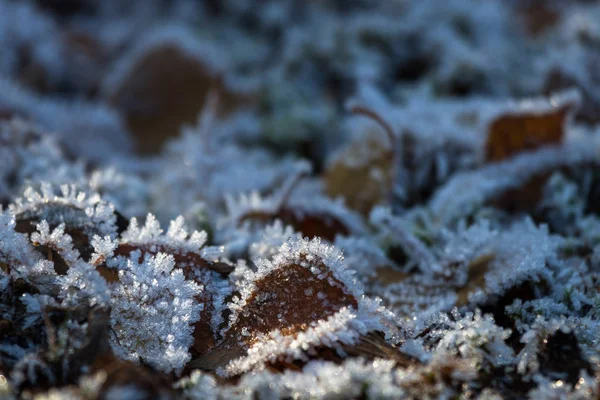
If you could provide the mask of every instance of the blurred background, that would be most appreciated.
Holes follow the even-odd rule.
[[[465,0],[455,1],[357,0],[263,1],[239,0],[150,0],[136,3],[116,0],[0,0],[0,115],[25,114],[68,136],[69,123],[57,120],[70,116],[30,109],[57,102],[77,103],[81,113],[91,112],[98,122],[81,122],[88,130],[68,139],[68,146],[74,151],[99,160],[104,152],[132,150],[142,154],[158,153],[167,139],[178,135],[182,124],[194,123],[210,90],[219,95],[219,115],[249,109],[256,126],[248,127],[247,138],[278,150],[298,152],[312,159],[319,169],[331,143],[339,142],[344,102],[364,84],[373,85],[392,101],[401,103],[411,97],[435,97],[460,98],[476,96],[517,97],[541,95],[569,86],[580,87],[586,102],[576,116],[582,121],[596,123],[600,101],[597,63],[600,53],[600,7],[593,1],[519,1]]]

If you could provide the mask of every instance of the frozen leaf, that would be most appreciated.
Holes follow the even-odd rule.
[[[71,237],[74,246],[85,259],[91,255],[92,249],[90,243],[94,235],[116,237],[116,216],[113,205],[102,200],[99,195],[77,191],[75,186],[62,185],[60,189],[60,194],[56,194],[55,188],[46,183],[42,183],[40,193],[29,187],[24,194],[24,198],[20,198],[10,205],[10,210],[15,216],[17,220],[17,231],[24,233],[32,233],[37,223],[45,220],[50,228],[55,228],[64,223],[63,231]]]
[[[498,117],[490,123],[486,146],[486,161],[496,162],[510,157],[521,152],[528,151],[544,146],[561,143],[563,137],[567,119],[579,102],[579,98],[574,93],[567,93],[560,96],[556,95],[548,100],[547,104],[525,103],[522,108]]]
[[[224,340],[210,357],[195,361],[193,365],[210,369],[220,366],[226,368],[221,372],[227,375],[236,375],[249,369],[263,367],[266,362],[278,363],[285,360],[306,359],[311,353],[308,349],[322,346],[337,348],[342,344],[359,351],[352,346],[362,343],[373,351],[379,346],[379,354],[395,354],[384,340],[373,338],[370,344],[364,336],[373,331],[382,331],[389,335],[394,331],[393,325],[386,311],[375,302],[363,296],[362,292],[351,271],[346,270],[342,262],[341,254],[331,247],[317,240],[295,239],[283,244],[272,260],[258,260],[256,272],[247,272],[243,280],[237,283],[240,297],[234,297],[230,307],[229,327],[223,332]]]
[[[203,354],[215,344],[215,334],[222,319],[222,310],[225,297],[230,294],[230,287],[222,276],[229,273],[234,269],[231,264],[221,261],[218,257],[224,252],[222,248],[203,247],[206,241],[206,232],[195,232],[188,234],[183,217],[179,217],[170,223],[168,231],[164,233],[154,216],[149,214],[143,227],[138,226],[137,220],[133,218],[127,230],[123,233],[121,242],[113,252],[118,257],[137,257],[141,260],[148,255],[155,255],[161,252],[168,254],[172,257],[175,263],[175,268],[182,271],[186,279],[203,286],[204,290],[197,296],[196,300],[203,305],[199,318],[194,327],[194,350],[198,353]],[[110,269],[105,272],[110,274]]]
[[[354,114],[368,117],[378,123],[387,136],[385,143],[371,135],[362,140],[355,140],[335,156],[326,170],[325,177],[326,192],[331,198],[343,197],[349,207],[363,214],[367,214],[377,204],[388,204],[392,196],[397,158],[396,151],[396,133],[389,123],[376,112],[367,107],[359,105],[353,105],[349,110]]]
[[[225,230],[245,228],[251,230],[256,226],[262,227],[279,219],[285,224],[291,226],[305,237],[320,237],[332,241],[337,234],[345,235],[364,232],[365,228],[360,217],[346,208],[341,200],[333,201],[321,195],[298,193],[292,192],[300,179],[307,172],[306,167],[301,165],[296,174],[287,180],[280,190],[270,196],[264,197],[256,192],[241,196],[237,201],[231,197],[226,197],[226,203],[228,214],[226,218],[221,221],[220,227]]]
[[[140,250],[146,253],[155,254],[160,251],[173,254],[178,266],[186,271],[187,276],[193,276],[195,269],[211,269],[223,273],[231,272],[233,268],[229,265],[218,260],[219,255],[223,252],[223,248],[204,247],[207,239],[207,233],[195,231],[191,234],[188,233],[184,224],[184,219],[180,216],[170,223],[168,231],[164,234],[154,215],[149,214],[143,227],[139,228],[136,217],[132,219],[128,228],[122,235],[121,243],[114,253],[120,255],[127,255],[133,251]]]
[[[499,198],[515,189],[525,187],[527,191],[524,196],[531,197],[530,189],[536,189],[525,185],[561,168],[585,165],[596,165],[598,161],[598,144],[594,139],[582,138],[557,147],[542,149],[529,153],[519,154],[510,159],[488,165],[476,170],[456,174],[444,185],[439,188],[429,202],[429,206],[435,219],[445,223],[459,219],[472,213],[486,204],[492,203]],[[530,199],[529,204],[536,203],[541,197]],[[541,196],[541,185],[536,192]]]
[[[125,114],[128,126],[135,135],[138,150],[144,153],[157,152],[168,138],[178,135],[182,125],[194,122],[208,95],[212,90],[219,95],[222,111],[233,109],[242,102],[245,96],[230,88],[220,76],[226,66],[225,53],[208,42],[199,41],[193,33],[180,28],[171,26],[149,32],[145,38],[123,57],[112,76],[106,81],[106,94],[112,103]]]
[[[249,248],[249,254],[251,259],[264,258],[270,258],[278,252],[280,246],[290,239],[299,240],[302,236],[298,233],[290,226],[284,226],[280,220],[276,220],[274,223],[265,227],[264,232],[260,240],[252,243]]]

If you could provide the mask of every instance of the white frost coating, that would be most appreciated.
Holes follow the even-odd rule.
[[[237,199],[233,196],[229,195],[225,195],[225,204],[227,212],[227,217],[219,222],[219,227],[223,227],[230,224],[237,224],[243,216],[251,212],[264,213],[270,214],[274,212],[278,203],[276,198],[272,196],[264,197],[257,191],[253,191],[249,193],[241,193]]]
[[[548,337],[559,331],[566,333],[571,332],[572,328],[564,319],[557,319],[547,320],[541,316],[531,325],[530,329],[521,336],[521,342],[525,345],[518,355],[518,360],[517,369],[520,374],[536,373],[540,367],[538,356],[540,347]]]
[[[43,292],[59,296],[66,304],[80,304],[87,301],[90,305],[106,305],[108,301],[108,293],[106,284],[97,271],[79,258],[79,252],[73,248],[71,237],[64,233],[64,225],[60,225],[50,233],[48,222],[44,220],[37,225],[38,231],[31,234],[32,241],[38,245],[43,245],[55,249],[70,267],[65,275],[61,276],[56,274],[53,262],[42,259],[38,252],[34,250],[25,235],[14,232],[15,223],[14,218],[10,212],[1,212],[0,217],[0,246],[0,254],[5,261],[11,265],[11,272],[14,276],[23,278],[37,285]]]
[[[9,211],[2,210],[0,206],[0,260],[8,264],[17,264],[25,267],[24,271],[41,261],[41,257],[33,248],[26,235],[16,232],[15,227],[16,223],[14,215]]]
[[[86,302],[92,306],[96,305],[107,306],[109,302],[109,291],[106,282],[95,268],[80,259],[69,267],[67,274],[58,278],[60,284],[61,290],[59,297],[63,300],[65,305],[75,306]]]
[[[127,217],[141,216],[147,212],[149,204],[149,188],[147,183],[139,176],[133,172],[126,169],[120,170],[113,166],[96,170],[89,176],[88,184],[92,191],[103,194],[101,195],[107,201],[114,204],[117,210]]]
[[[439,255],[442,264],[458,263],[463,265],[472,261],[480,255],[489,253],[499,232],[491,228],[489,221],[485,220],[480,220],[467,228],[465,221],[460,221],[456,230],[451,232],[445,229],[440,232],[440,235],[443,239],[444,244]],[[468,277],[464,275],[462,284],[466,283]],[[464,271],[466,275],[469,271]]]
[[[330,280],[330,284],[341,285],[342,290],[356,299],[358,303],[358,309],[344,307],[326,320],[312,322],[309,328],[293,335],[282,335],[279,330],[274,330],[266,335],[259,336],[258,341],[248,351],[247,356],[230,362],[220,373],[224,375],[235,375],[253,368],[261,368],[266,360],[274,360],[280,356],[292,359],[307,359],[306,350],[322,344],[336,349],[341,344],[354,344],[360,336],[372,331],[382,331],[388,339],[395,338],[398,334],[394,315],[379,304],[381,299],[371,299],[363,295],[362,287],[354,276],[354,272],[345,268],[342,254],[332,246],[325,244],[316,238],[312,240],[304,239],[290,239],[279,248],[279,252],[271,260],[261,259],[256,261],[257,271],[246,271],[242,280],[237,283],[241,298],[234,298],[230,306],[231,311],[229,329],[234,326],[248,299],[258,290],[256,283],[273,272],[290,265],[298,265],[309,270],[320,279],[326,279],[326,273],[331,273],[340,283]]]
[[[531,400],[560,400],[564,399],[581,400],[592,399],[597,398],[600,394],[600,389],[594,376],[590,376],[587,371],[582,370],[576,384],[572,385],[561,380],[551,379],[541,374],[534,375],[533,379],[538,386],[529,392],[528,397]]]
[[[195,253],[210,261],[216,261],[221,257],[225,249],[221,246],[217,246],[203,247],[207,239],[207,233],[204,231],[195,231],[189,234],[186,227],[184,218],[181,216],[170,222],[167,232],[163,234],[163,230],[154,215],[148,213],[144,226],[140,228],[136,218],[132,218],[127,230],[122,235],[122,242],[140,246],[149,245],[153,251],[157,250],[156,246],[165,246],[170,251],[182,253]]]
[[[442,312],[451,310],[455,305],[458,298],[456,293],[448,283],[424,274],[418,274],[401,282],[389,284],[381,288],[381,294],[392,311],[405,320],[417,330],[423,327],[423,325],[432,315]]]
[[[219,395],[219,388],[217,385],[216,379],[212,375],[199,370],[194,370],[189,376],[177,381],[174,385],[174,389],[181,389],[183,392],[184,399],[195,400],[217,400]]]
[[[232,361],[223,369],[217,372],[222,376],[234,376],[256,368],[260,369],[264,368],[264,362],[273,361],[282,356],[289,361],[294,360],[309,360],[305,352],[311,348],[320,345],[336,348],[339,342],[349,344],[355,343],[361,334],[368,333],[361,324],[356,327],[350,325],[357,317],[354,310],[345,307],[324,321],[313,322],[309,328],[294,335],[283,335],[276,329],[263,337],[259,337],[256,344],[249,348],[246,356]]]
[[[226,215],[218,223],[218,227],[230,233],[223,239],[230,239],[238,229],[247,232],[244,238],[238,238],[238,240],[254,241],[252,234],[252,225],[249,220],[243,221],[246,216],[250,221],[252,215],[264,215],[275,219],[283,209],[292,213],[297,219],[301,220],[307,216],[316,216],[328,225],[335,220],[339,221],[352,233],[364,233],[366,229],[362,220],[359,216],[345,207],[343,198],[333,200],[306,187],[300,185],[305,182],[300,180],[312,170],[310,166],[306,161],[295,162],[291,174],[280,187],[272,194],[268,196],[263,196],[257,191],[240,194],[238,198],[229,195],[225,195]]]
[[[418,239],[405,227],[408,223],[400,218],[392,215],[390,208],[380,207],[375,207],[369,216],[372,223],[385,225],[392,232],[406,253],[417,262],[422,272],[427,273],[441,272],[442,268],[436,256],[429,250],[425,244]]]
[[[550,235],[546,226],[536,227],[531,220],[527,219],[516,224],[508,230],[501,232],[491,246],[491,250],[495,256],[489,265],[489,271],[485,277],[485,290],[477,290],[468,299],[473,301],[482,302],[488,297],[502,294],[508,289],[528,280],[536,282],[543,278],[548,282],[552,282],[552,273],[546,266],[547,261],[555,256],[558,247],[561,242],[560,238]]]
[[[106,77],[103,83],[103,94],[110,97],[116,93],[124,83],[128,80],[137,64],[145,54],[149,54],[152,50],[159,49],[164,46],[173,46],[180,50],[191,59],[197,60],[200,64],[214,74],[227,68],[229,63],[227,52],[212,41],[203,40],[187,28],[175,25],[166,25],[158,27],[154,27],[143,34],[140,41],[116,63],[110,75]]]
[[[102,104],[86,102],[82,100],[71,101],[40,97],[15,85],[12,81],[0,77],[0,106],[22,113],[51,131],[57,136],[64,138],[63,144],[70,149],[72,153],[93,161],[102,161],[113,160],[118,156],[125,154],[132,148],[131,140],[127,134],[123,121],[116,111]]]
[[[189,235],[185,226],[185,222],[182,216],[177,217],[174,221],[171,221],[167,232],[163,236],[163,230],[153,214],[148,214],[144,226],[140,228],[136,218],[131,219],[129,227],[122,235],[123,242],[131,244],[151,244],[164,245],[176,249],[180,249],[184,251],[200,254],[200,250],[206,242],[207,238],[206,232],[202,231],[201,232],[195,231]]]
[[[166,372],[180,372],[190,358],[188,350],[193,342],[193,325],[198,319],[203,306],[194,298],[202,293],[204,287],[185,279],[182,270],[174,269],[175,263],[172,255],[159,253],[155,256],[146,255],[140,264],[136,255],[127,260],[119,273],[119,283],[111,284],[111,325],[116,334],[111,343],[116,352],[128,359],[135,360],[140,358],[157,369]]]
[[[232,361],[217,372],[222,376],[234,376],[251,370],[255,371],[263,369],[266,362],[282,358],[289,362],[296,360],[309,361],[310,349],[319,346],[325,346],[334,349],[340,349],[341,344],[351,345],[356,343],[361,336],[373,331],[383,331],[389,339],[398,333],[393,325],[391,313],[381,306],[379,301],[362,296],[359,300],[358,311],[352,308],[344,307],[326,319],[317,321],[310,324],[309,328],[294,335],[282,335],[279,330],[274,330],[265,335],[261,335],[253,346],[249,348],[246,356]]]
[[[271,260],[261,259],[255,261],[257,268],[255,272],[249,270],[245,272],[243,280],[238,283],[240,297],[232,303],[231,308],[233,312],[230,318],[230,328],[237,319],[237,315],[240,309],[246,305],[246,301],[257,289],[256,282],[266,277],[272,272],[290,265],[298,265],[304,268],[310,269],[313,274],[321,279],[325,279],[325,273],[329,272],[341,283],[341,287],[345,293],[353,296],[358,300],[363,294],[362,286],[355,277],[355,272],[346,268],[343,263],[343,254],[332,246],[321,242],[321,238],[315,238],[311,240],[305,239],[294,240],[290,239],[279,247],[278,252]],[[324,266],[325,270],[319,270]]]
[[[275,217],[278,212],[287,204],[291,197],[290,195],[297,185],[302,177],[310,172],[311,168],[310,164],[304,161],[293,163],[293,170],[280,187],[276,192],[269,196],[263,197],[257,190],[246,193],[241,193],[238,200],[228,194],[225,197],[225,203],[227,212],[227,216],[219,224],[224,227],[228,225],[230,229],[235,229],[241,223],[243,218],[251,214],[257,213]]]
[[[3,161],[3,165],[0,171],[0,196],[7,198],[16,196],[20,194],[27,181],[34,181],[70,182],[82,179],[84,174],[83,168],[66,160],[63,152],[56,138],[50,135],[35,123],[18,118],[14,118],[0,124],[0,157]]]
[[[342,222],[343,225],[347,227],[350,233],[359,234],[363,234],[367,231],[362,219],[359,215],[352,211],[346,206],[343,198],[332,199],[322,196],[300,196],[291,197],[288,203],[290,208],[296,216],[301,217],[305,215],[317,215],[326,222],[330,222],[332,217]]]
[[[264,258],[269,258],[275,255],[278,251],[280,246],[290,239],[297,240],[301,239],[301,235],[294,231],[293,227],[289,226],[284,226],[280,220],[276,220],[275,222],[265,227],[263,231],[262,236],[259,240],[252,243],[249,247],[249,254],[251,259]]]
[[[343,251],[344,256],[347,267],[358,272],[360,278],[371,277],[375,277],[377,268],[383,267],[393,266],[394,262],[389,259],[383,249],[373,240],[365,237],[349,236],[348,237],[338,236],[335,241],[335,246]]]
[[[95,234],[91,241],[91,243],[94,249],[94,252],[91,257],[90,262],[101,262],[108,259],[113,256],[115,250],[118,246],[118,241],[113,239],[108,235],[103,238]]]
[[[303,367],[302,371],[285,371],[280,374],[267,371],[262,371],[242,376],[240,382],[234,385],[217,385],[215,378],[198,370],[176,384],[176,388],[182,388],[186,399],[194,400],[215,399],[243,399],[262,398],[269,399],[286,398],[309,399],[338,399],[357,398],[365,389],[368,398],[388,399],[397,398],[404,392],[397,384],[397,379],[394,369],[394,362],[389,360],[377,359],[372,362],[359,359],[347,359],[340,365],[332,362],[320,361],[312,361]]]
[[[598,163],[600,155],[600,148],[596,140],[582,139],[559,147],[545,148],[537,151],[520,154],[508,160],[486,166],[474,171],[459,173],[437,191],[430,201],[429,206],[440,224],[445,224],[471,212],[496,195],[510,189],[518,187],[535,175],[557,168],[582,163]]]
[[[477,309],[474,313],[468,312],[462,318],[458,313],[454,313],[456,321],[444,318],[444,322],[450,325],[450,329],[445,329],[438,332],[433,332],[432,335],[439,335],[439,341],[437,345],[437,351],[441,350],[454,352],[459,356],[477,364],[479,368],[487,368],[488,366],[499,367],[510,365],[514,359],[513,350],[504,342],[510,337],[511,329],[503,329],[495,324],[493,318],[489,315],[484,315]]]
[[[24,191],[24,198],[16,199],[14,203],[9,206],[10,211],[15,215],[25,213],[25,214],[42,212],[40,217],[54,223],[64,222],[68,224],[72,223],[86,227],[93,226],[96,232],[106,236],[116,237],[116,218],[113,205],[102,200],[97,193],[89,194],[77,190],[74,185],[61,185],[60,190],[61,194],[56,194],[53,186],[45,182],[41,184],[40,192],[35,191],[31,186]],[[46,210],[45,207],[49,204],[55,204],[65,206],[65,212],[58,215],[53,214],[52,209]],[[77,211],[82,211],[87,220],[77,215]],[[69,220],[70,216],[74,220]]]
[[[47,246],[56,250],[69,266],[79,259],[80,255],[78,250],[73,248],[72,239],[69,235],[65,234],[65,227],[64,223],[55,228],[51,233],[50,228],[46,220],[44,220],[36,225],[37,231],[31,234],[31,240],[34,245],[38,245]]]
[[[50,233],[48,222],[44,220],[37,224],[37,232],[31,233],[31,240],[36,245],[46,246],[55,250],[66,263],[68,267],[66,275],[57,277],[56,282],[60,285],[61,289],[59,297],[65,300],[65,304],[76,305],[86,301],[92,306],[97,304],[105,306],[108,304],[108,289],[105,281],[94,267],[80,259],[80,255],[78,250],[73,248],[72,238],[64,232],[65,224],[61,224]]]

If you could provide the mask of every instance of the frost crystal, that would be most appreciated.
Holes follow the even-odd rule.
[[[317,346],[325,346],[343,351],[341,346],[357,344],[362,336],[374,331],[383,332],[389,340],[397,335],[393,315],[380,305],[380,301],[370,299],[362,294],[362,288],[354,277],[354,272],[346,269],[340,252],[316,239],[290,239],[279,248],[278,252],[271,260],[263,259],[257,261],[257,272],[247,271],[243,279],[236,284],[241,298],[235,298],[230,306],[232,313],[229,319],[229,328],[223,332],[224,337],[235,335],[240,325],[251,323],[251,331],[244,327],[239,338],[250,337],[250,345],[245,356],[230,362],[220,373],[226,375],[237,375],[251,369],[263,368],[265,362],[307,360],[306,351]],[[289,290],[279,293],[279,288],[269,289],[269,283],[285,282],[291,279],[300,279],[299,284],[307,301],[313,302],[307,325],[298,325],[298,314],[284,308],[290,302],[301,301],[293,294],[290,298]],[[276,318],[257,309],[261,304],[271,312],[281,311]],[[267,306],[264,302],[273,302]]]
[[[56,194],[54,189],[49,183],[42,183],[40,193],[30,187],[24,191],[24,198],[17,199],[14,204],[11,204],[10,209],[13,214],[29,216],[39,214],[41,219],[45,219],[51,224],[65,223],[71,225],[81,227],[87,230],[93,229],[100,234],[114,237],[116,233],[116,218],[113,205],[102,200],[98,194],[89,194],[77,190],[75,186],[64,185],[60,186],[60,194]],[[52,207],[56,205],[64,207],[60,213],[55,213]]]
[[[600,2],[506,1],[277,0],[20,1],[0,0],[0,398],[46,399],[147,398],[221,399],[591,399],[600,397],[600,36]]]
[[[202,293],[203,288],[196,283],[186,280],[181,270],[175,269],[175,262],[172,255],[159,253],[154,256],[147,255],[140,263],[135,256],[128,259],[119,272],[119,283],[111,284],[111,325],[116,334],[111,343],[117,352],[132,360],[140,359],[158,369],[167,372],[174,371],[179,373],[190,358],[189,349],[192,344],[193,324],[197,321],[203,306],[194,298]]]
[[[201,254],[200,250],[206,242],[207,237],[206,232],[201,232],[195,231],[189,236],[185,226],[184,218],[180,216],[169,224],[169,228],[164,236],[159,223],[152,214],[148,214],[144,226],[140,229],[136,218],[132,219],[128,228],[122,235],[122,240],[126,243],[137,245],[165,246],[174,250]]]

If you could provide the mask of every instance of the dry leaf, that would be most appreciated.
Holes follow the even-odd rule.
[[[379,140],[372,138],[367,138],[366,140],[353,142],[337,156],[327,169],[324,176],[327,195],[333,198],[343,197],[349,207],[365,215],[377,204],[385,203],[391,195],[392,177],[392,169],[394,165],[394,152]],[[363,160],[358,164],[351,162],[366,152],[368,148],[368,158]]]
[[[350,144],[343,152],[339,153],[325,173],[325,186],[327,194],[332,198],[343,197],[349,207],[365,215],[377,204],[386,203],[393,197],[393,185],[395,181],[395,165],[397,157],[396,150],[396,134],[393,128],[385,118],[375,111],[364,106],[356,105],[349,110],[354,114],[364,116],[376,122],[383,130],[389,143],[384,144],[375,137],[367,137],[365,141],[356,141]]]
[[[502,115],[496,118],[490,125],[485,150],[487,162],[494,162],[501,161],[524,151],[536,149],[543,146],[560,143],[564,135],[564,130],[567,117],[574,107],[574,103],[566,103],[542,112],[528,110]]]
[[[178,136],[181,125],[195,123],[210,91],[214,91],[220,100],[221,111],[226,112],[236,108],[243,100],[242,96],[231,92],[220,79],[198,60],[188,55],[175,44],[163,44],[150,50],[136,61],[134,66],[110,100],[125,116],[127,123],[137,142],[137,149],[143,153],[157,152],[168,138]]]

